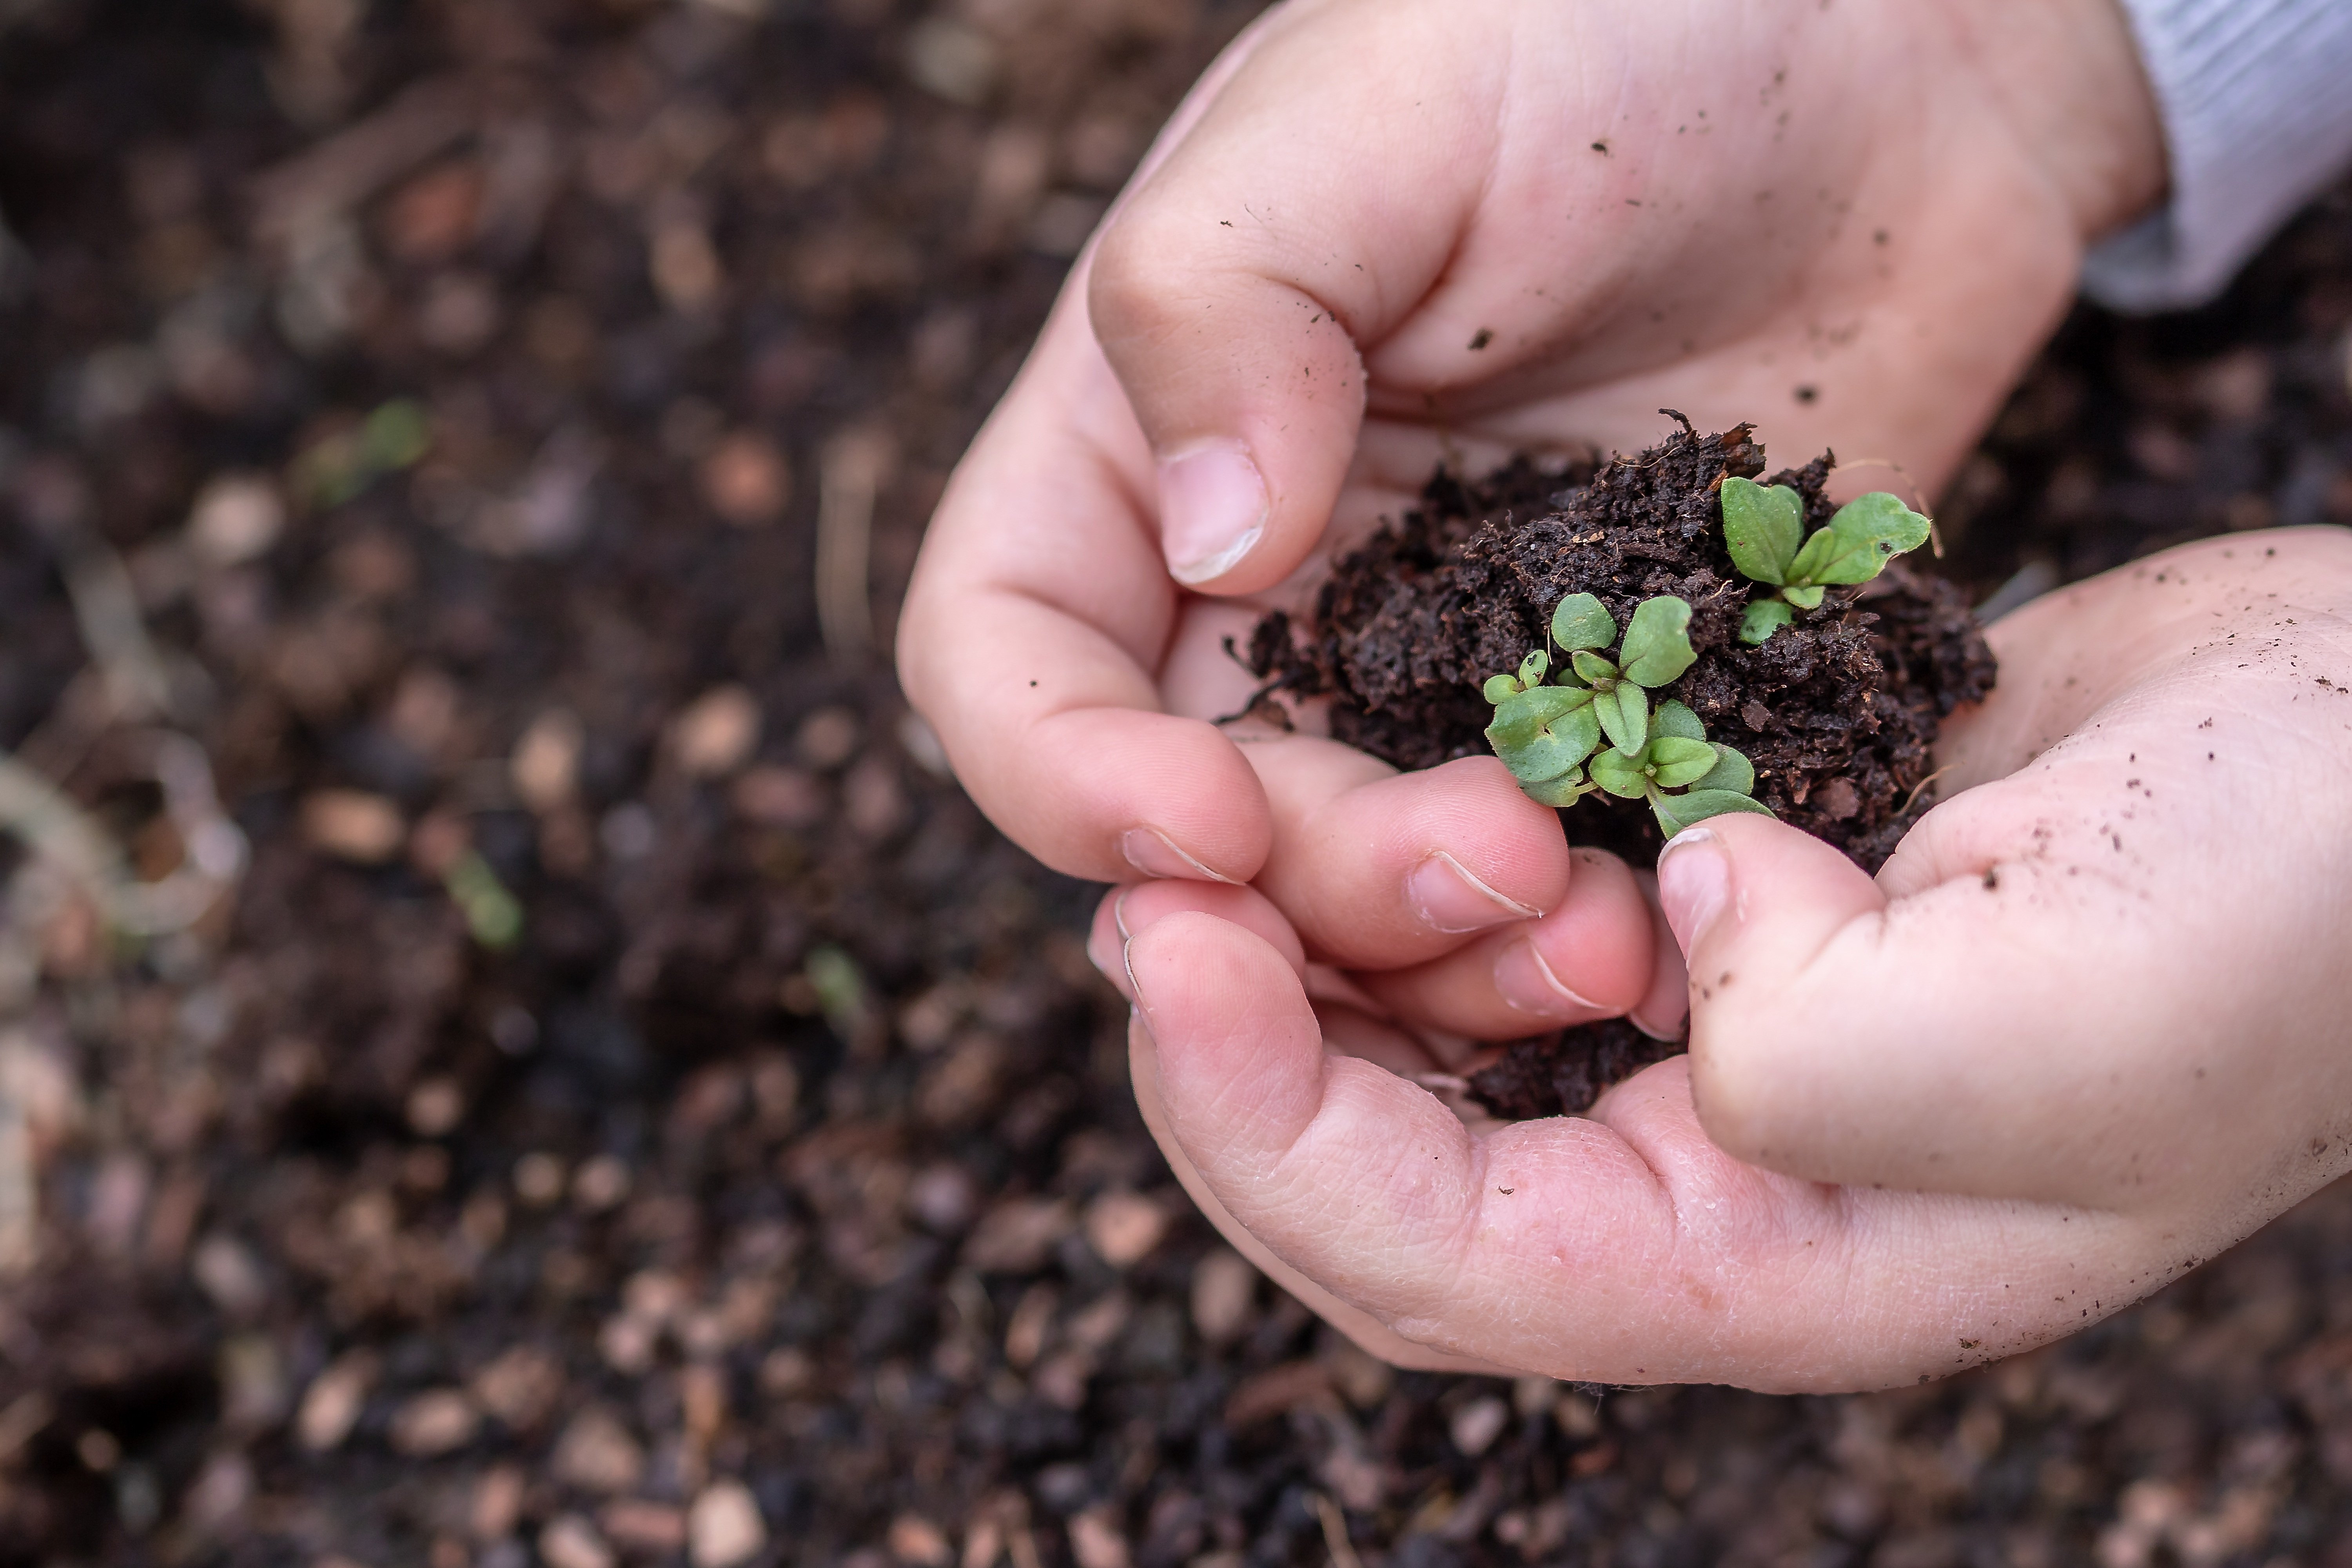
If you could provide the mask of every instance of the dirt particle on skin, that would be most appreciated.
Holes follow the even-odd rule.
[[[1611,150],[1609,142],[1605,139],[1596,140],[1591,143],[1591,150],[1604,155],[1609,155]]]
[[[2000,875],[1997,868],[1989,868],[1984,872],[1981,879],[1981,886],[1988,890],[1997,890],[2000,885]]]
[[[1492,329],[1481,327],[1475,332],[1467,345],[1469,350],[1473,352],[1482,351],[1488,347],[1495,336]]]
[[[1793,390],[1794,400],[1801,405],[1810,405],[1818,400],[1820,395],[1818,386],[1811,384],[1798,384]]]

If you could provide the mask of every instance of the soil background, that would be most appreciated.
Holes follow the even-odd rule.
[[[12,845],[0,864],[0,1563],[602,1568],[641,1563],[1133,1568],[1205,1564],[2347,1564],[2352,1536],[2352,1193],[2335,1189],[2144,1305],[2038,1353],[1891,1395],[1809,1399],[1394,1374],[1349,1351],[1215,1243],[1150,1151],[1124,1084],[1123,1013],[1081,956],[1090,890],[1045,874],[988,830],[907,716],[878,650],[942,478],[1016,364],[1063,270],[1162,115],[1246,8],[1187,0],[7,0],[0,13],[0,746],[64,791],[142,877],[234,876],[227,901],[138,941],[108,938],[88,889]],[[1950,570],[1980,595],[2023,569],[2052,584],[2200,532],[2352,518],[2352,205],[2335,195],[2304,216],[2213,310],[2153,323],[2080,312],[2031,374],[1941,511]]]

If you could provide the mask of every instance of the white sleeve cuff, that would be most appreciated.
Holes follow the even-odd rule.
[[[2122,0],[2161,113],[2169,155],[2171,195],[2168,207],[2098,245],[2085,259],[2084,291],[2104,306],[2138,313],[2191,307],[2213,299],[2275,228],[2352,161],[2352,0]]]

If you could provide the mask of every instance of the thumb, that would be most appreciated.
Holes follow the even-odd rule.
[[[1429,83],[1455,68],[1423,57],[1399,80],[1356,58],[1336,71],[1318,12],[1275,23],[1166,159],[1128,198],[1104,232],[1091,263],[1088,302],[1097,338],[1124,389],[1155,458],[1162,547],[1176,580],[1215,594],[1257,593],[1290,574],[1320,540],[1354,458],[1368,383],[1360,345],[1373,344],[1419,302],[1441,274],[1476,199],[1487,136],[1459,82]],[[1418,89],[1430,87],[1427,112],[1391,113],[1381,100]],[[1394,50],[1402,40],[1382,37],[1375,52]]]
[[[1837,1022],[1820,1014],[1812,974],[1844,933],[1882,921],[1888,900],[1872,879],[1833,847],[1771,819],[1719,817],[1680,833],[1664,848],[1656,866],[1661,907],[1689,966],[1691,1089],[1702,1126],[1716,1145],[1743,1160],[1819,1180],[1850,1180],[1854,1161],[1867,1164],[1876,1151],[1852,1147],[1852,1107],[1836,1090],[1864,1091],[1823,1058],[1842,1043],[1830,1037]],[[1865,1065],[1864,1083],[1878,1081]]]
[[[2178,855],[2157,868],[2145,889],[2120,883],[2064,823],[2077,801],[2044,786],[1986,785],[1941,805],[1905,842],[1906,867],[1881,886],[1824,843],[1764,817],[1716,818],[1675,838],[1659,861],[1660,900],[1690,961],[1693,1100],[1708,1139],[1735,1157],[1792,1176],[1843,1184],[2117,1207],[2146,1205],[2205,1184],[2233,1146],[2214,1129],[2300,1126],[2294,1074],[2206,1072],[2197,1061],[2170,1063],[2154,1043],[2178,1039],[2225,1042],[2264,1032],[2230,1006],[2228,925],[2238,911],[2193,884],[2197,855]]]

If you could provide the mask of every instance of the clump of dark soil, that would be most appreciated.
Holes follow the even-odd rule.
[[[1684,1050],[1682,1041],[1654,1039],[1623,1019],[1614,1017],[1509,1044],[1499,1059],[1469,1076],[1470,1095],[1498,1118],[1519,1120],[1580,1113],[1591,1107],[1605,1089]]]
[[[1523,459],[1477,481],[1440,471],[1424,489],[1422,505],[1339,563],[1305,628],[1276,612],[1256,628],[1247,660],[1274,695],[1329,698],[1332,735],[1407,770],[1487,752],[1483,731],[1493,714],[1478,686],[1543,645],[1551,607],[1570,593],[1593,593],[1622,625],[1643,598],[1672,594],[1693,606],[1688,636],[1699,659],[1665,694],[1686,702],[1715,738],[1741,751],[1756,767],[1756,795],[1781,818],[1830,842],[1874,872],[1929,801],[1932,746],[1940,721],[1991,689],[1995,662],[1958,588],[1897,560],[1870,584],[1829,590],[1822,605],[1756,647],[1737,640],[1743,610],[1763,589],[1737,572],[1723,543],[1717,491],[1726,476],[1761,477],[1766,456],[1748,426],[1707,437],[1685,427],[1657,447],[1590,469],[1548,472]],[[1644,861],[1662,840],[1645,806],[1592,795],[1568,816],[1572,837]],[[1804,499],[1808,530],[1826,523],[1835,509],[1822,492],[1835,459],[1829,454],[1763,482],[1793,486]]]
[[[1821,606],[1754,647],[1737,638],[1746,605],[1768,590],[1739,574],[1724,546],[1718,492],[1726,476],[1760,477],[1766,456],[1747,425],[1702,437],[1687,422],[1661,446],[1591,468],[1549,472],[1522,458],[1478,481],[1440,471],[1423,490],[1423,504],[1339,563],[1304,629],[1277,611],[1255,628],[1247,660],[1274,693],[1328,697],[1331,734],[1406,770],[1488,752],[1484,731],[1493,713],[1478,687],[1546,642],[1550,609],[1570,593],[1593,593],[1622,626],[1643,598],[1670,594],[1690,604],[1694,667],[1662,693],[1685,701],[1715,738],[1740,750],[1756,767],[1756,795],[1781,818],[1830,842],[1874,872],[1929,802],[1932,747],[1941,720],[1991,689],[1995,661],[1958,588],[1896,560],[1869,584],[1829,590]],[[1497,1115],[1518,1119],[1581,1112],[1609,1085],[1679,1049],[1615,1020],[1518,1042],[1472,1080],[1472,1095]],[[1568,816],[1570,836],[1641,862],[1654,856],[1663,838],[1647,807],[1604,795],[1587,796]],[[1835,459],[1829,454],[1769,479],[1802,495],[1809,531],[1835,511],[1823,489]]]

